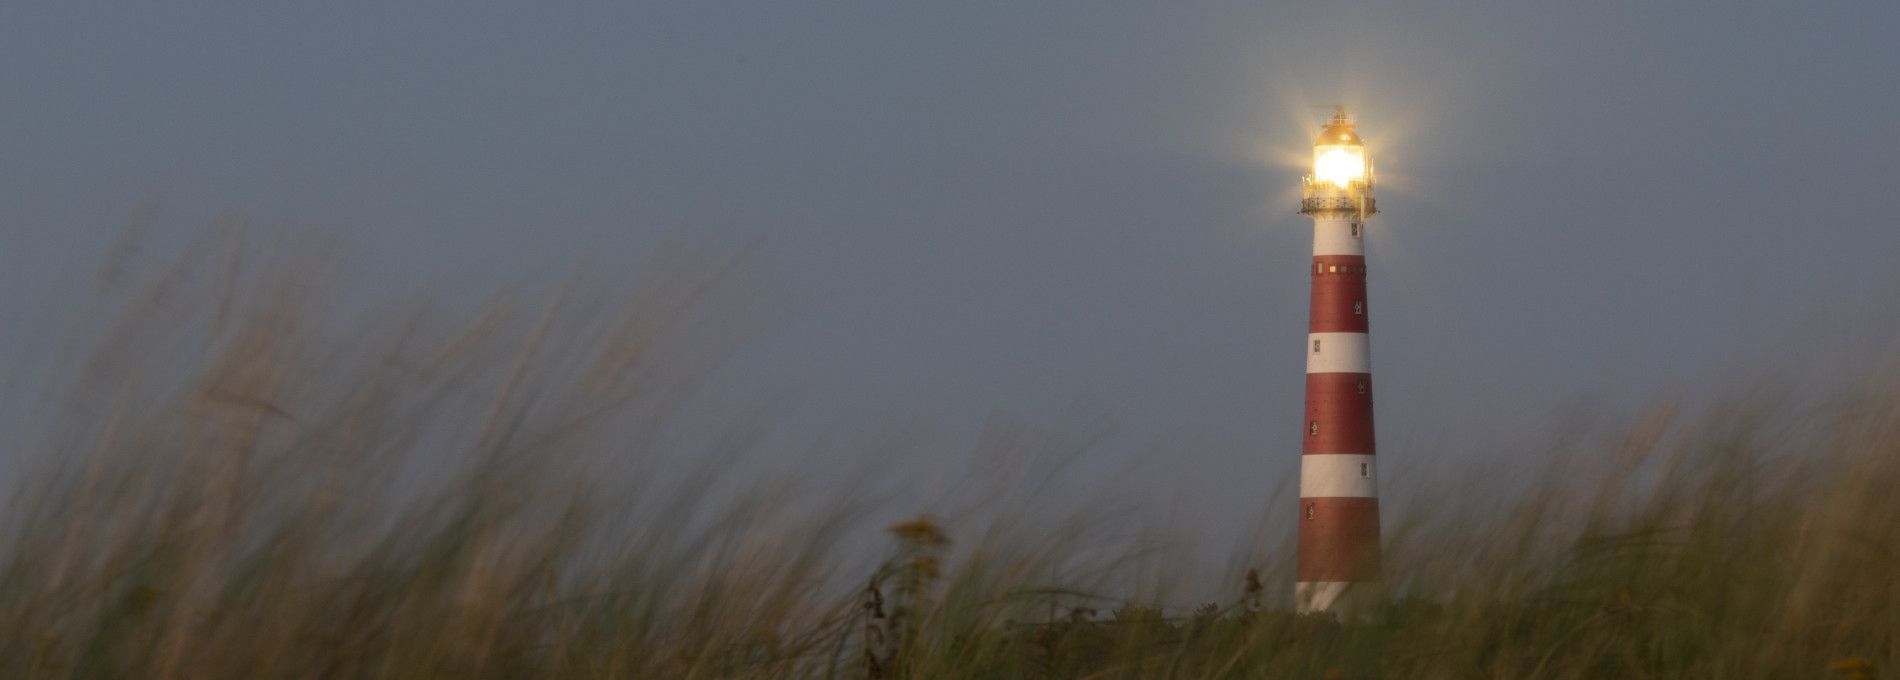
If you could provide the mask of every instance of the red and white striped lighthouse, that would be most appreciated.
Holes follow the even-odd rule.
[[[1371,162],[1352,122],[1341,109],[1324,128],[1314,145],[1314,173],[1304,179],[1301,212],[1314,220],[1314,245],[1305,396],[1295,597],[1297,612],[1359,616],[1380,599],[1380,538],[1377,494],[1364,235],[1366,219],[1376,212]]]

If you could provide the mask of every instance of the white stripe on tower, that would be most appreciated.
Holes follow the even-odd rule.
[[[1308,348],[1307,373],[1347,373],[1370,374],[1370,362],[1369,334],[1361,332],[1309,332]]]
[[[1300,490],[1302,498],[1334,497],[1377,498],[1374,456],[1351,454],[1312,454],[1302,456]]]
[[[1329,216],[1315,217],[1314,242],[1314,255],[1319,256],[1343,255],[1348,256],[1364,256],[1364,242],[1362,235],[1354,233],[1353,224],[1358,221],[1354,216]]]

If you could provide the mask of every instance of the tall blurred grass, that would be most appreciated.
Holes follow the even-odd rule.
[[[724,466],[752,443],[743,429],[689,451],[701,464],[681,471],[652,453],[681,406],[724,356],[718,311],[734,261],[656,262],[632,289],[609,296],[572,288],[527,302],[502,300],[458,310],[414,300],[374,309],[337,303],[333,269],[296,256],[247,268],[238,257],[183,261],[120,293],[121,308],[84,341],[15,472],[0,541],[0,677],[1634,677],[1866,677],[1895,664],[1900,632],[1900,380],[1874,378],[1818,404],[1765,390],[1744,391],[1692,416],[1664,404],[1627,423],[1554,429],[1549,447],[1523,452],[1547,472],[1529,486],[1498,483],[1482,469],[1455,472],[1386,515],[1389,606],[1371,621],[1343,623],[1285,613],[1290,545],[1233,574],[1230,595],[1198,607],[1164,606],[1157,592],[1115,592],[1130,582],[1166,582],[1166,556],[1094,531],[1087,515],[1036,533],[1012,511],[973,527],[927,517],[878,516],[854,489],[803,489],[751,479]],[[852,547],[888,531],[888,559],[864,561]],[[1003,437],[997,447],[1035,448],[1035,440]]]

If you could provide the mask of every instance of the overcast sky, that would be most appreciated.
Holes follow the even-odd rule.
[[[201,231],[222,210],[241,210],[258,229],[345,234],[362,271],[402,284],[473,277],[526,286],[638,259],[666,237],[752,244],[780,312],[723,376],[735,414],[748,398],[787,396],[776,427],[809,435],[881,424],[928,429],[936,443],[891,457],[944,456],[991,417],[1017,418],[1056,431],[1110,429],[1132,449],[1152,445],[1138,491],[1212,517],[1257,514],[1264,491],[1297,472],[1311,224],[1295,213],[1303,153],[1331,103],[1351,104],[1380,170],[1380,215],[1370,226],[1371,302],[1380,453],[1398,465],[1492,449],[1583,401],[1620,405],[1808,367],[1840,372],[1893,355],[1900,316],[1900,224],[1892,198],[1900,170],[1900,4],[1880,3],[1584,3],[1252,2],[622,3],[554,8],[548,3],[123,3],[13,2],[0,7],[0,349],[20,363],[43,338],[26,320],[50,307],[85,305],[84,275],[142,200],[163,198],[158,239]]]

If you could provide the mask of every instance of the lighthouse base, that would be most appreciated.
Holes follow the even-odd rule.
[[[1300,614],[1323,614],[1333,616],[1343,621],[1363,621],[1370,618],[1383,599],[1383,590],[1379,582],[1320,581],[1316,582],[1299,582],[1295,584],[1295,611]]]

